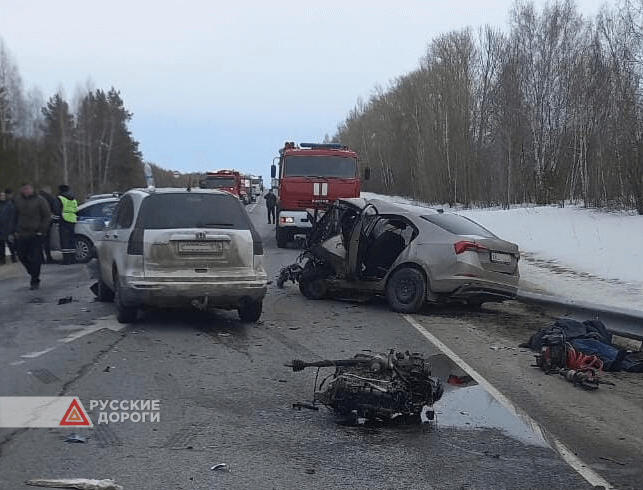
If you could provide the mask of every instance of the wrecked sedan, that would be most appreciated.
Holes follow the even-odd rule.
[[[122,196],[109,223],[96,244],[99,269],[97,296],[100,301],[115,300],[118,322],[127,323],[135,320],[139,308],[185,307],[206,310],[211,308],[236,309],[241,321],[256,322],[262,313],[262,304],[267,288],[267,276],[263,266],[263,244],[244,207],[236,197],[226,192],[213,190],[169,188],[161,189],[131,189]]]
[[[394,311],[409,313],[418,311],[424,303],[455,302],[476,306],[486,302],[499,302],[516,297],[519,276],[519,250],[516,244],[506,241],[466,217],[429,208],[405,207],[374,199],[353,198],[337,200],[317,222],[308,237],[298,263],[283,269],[278,280],[278,286],[290,279],[298,283],[303,296],[317,300],[333,294],[355,297],[366,295],[384,295]]]

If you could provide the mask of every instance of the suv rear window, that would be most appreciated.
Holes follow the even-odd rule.
[[[247,230],[252,229],[247,213],[236,197],[228,195],[184,192],[184,193],[152,194],[142,201],[136,227],[147,229],[204,228],[223,228]]]
[[[437,214],[433,215],[422,215],[421,218],[426,220],[453,234],[460,235],[473,235],[488,238],[493,238],[496,236],[485,228],[472,221],[465,217],[454,214]]]

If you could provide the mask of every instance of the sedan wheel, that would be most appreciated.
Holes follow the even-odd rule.
[[[77,263],[87,263],[93,256],[93,247],[91,243],[87,238],[80,236],[76,236],[75,241],[76,247],[75,258]]]
[[[424,303],[426,291],[426,287],[423,275],[419,270],[411,267],[404,267],[393,273],[388,282],[386,288],[386,293],[387,299],[392,309],[397,312],[406,313],[413,313],[418,311]]]
[[[304,296],[309,299],[318,300],[325,298],[327,295],[328,291],[325,280],[321,277],[317,276],[318,277],[304,278],[300,279],[300,290]]]

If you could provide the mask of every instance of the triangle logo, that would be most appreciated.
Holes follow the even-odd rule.
[[[59,424],[61,426],[92,426],[91,422],[90,422],[85,413],[84,409],[77,399],[73,399]]]

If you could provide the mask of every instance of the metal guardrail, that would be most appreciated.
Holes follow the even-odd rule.
[[[578,320],[601,319],[611,333],[638,341],[643,341],[643,311],[613,307],[607,305],[595,304],[531,292],[526,290],[519,289],[517,297],[518,301],[543,304],[551,308],[563,310],[565,316]]]

